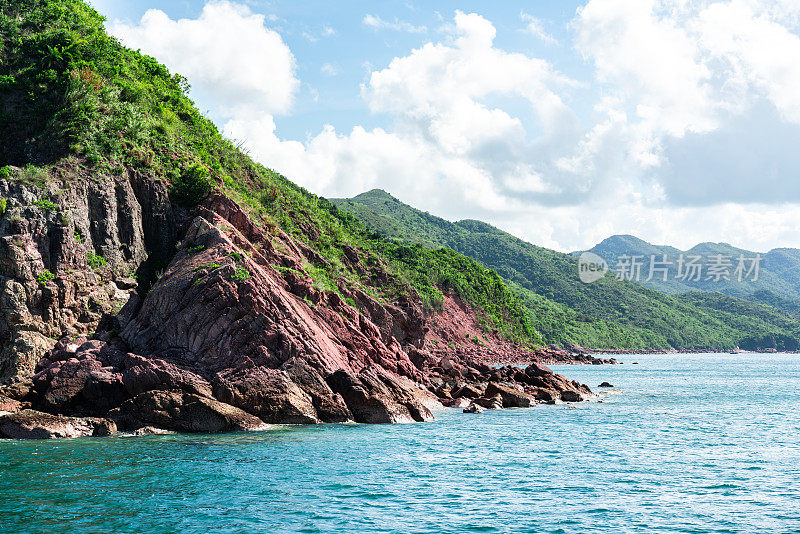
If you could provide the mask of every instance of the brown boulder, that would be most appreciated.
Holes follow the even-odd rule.
[[[463,409],[463,413],[482,413],[484,412],[484,408],[477,404],[473,402]]]
[[[156,358],[151,359],[131,354],[127,354],[124,361],[125,370],[122,374],[122,380],[127,391],[131,396],[135,396],[143,392],[156,389],[169,390],[181,390],[201,396],[212,397],[212,388],[210,383],[196,373],[172,363]]]
[[[498,394],[492,397],[480,397],[473,400],[473,404],[476,404],[486,409],[503,409],[503,404],[502,397]]]
[[[263,422],[259,418],[231,405],[212,399],[180,391],[147,391],[125,402],[120,408],[120,415],[127,415],[145,426],[150,425],[170,430],[189,432],[211,432],[256,430],[263,427]]]
[[[76,412],[102,414],[124,401],[128,396],[124,389],[120,375],[111,367],[106,366],[90,354],[80,359],[74,358],[64,361],[58,361],[53,363],[34,377],[34,386],[38,395],[35,405],[52,412]]]
[[[487,397],[493,397],[499,395],[502,400],[502,405],[504,408],[517,407],[530,407],[532,403],[532,399],[531,396],[507,385],[492,382],[488,384],[484,394]]]
[[[326,379],[332,390],[340,394],[351,412],[355,421],[362,423],[405,423],[429,420],[433,417],[430,411],[420,402],[404,392],[399,382],[392,384],[396,388],[394,392],[388,388],[385,381],[392,381],[376,368],[368,368],[360,373],[357,377],[343,370],[338,370]]]
[[[350,421],[353,417],[340,394],[334,392],[317,371],[303,359],[293,358],[284,364],[283,368],[292,380],[296,384],[311,398],[318,417],[321,421],[332,423]]]
[[[561,392],[561,400],[565,402],[580,402],[584,400],[583,396],[579,392],[570,390],[566,390]]]
[[[542,364],[537,363],[533,362],[523,371],[529,376],[538,377],[553,375],[554,373],[550,368]]]
[[[108,419],[96,418],[82,418],[53,415],[33,410],[23,410],[17,413],[0,416],[0,437],[15,439],[33,439],[72,438],[90,436],[106,436],[116,432],[116,426],[114,422]]]
[[[451,393],[454,398],[461,397],[472,399],[480,397],[483,395],[483,390],[479,388],[478,384],[466,384],[455,391]]]
[[[217,399],[256,415],[265,422],[280,424],[314,424],[319,422],[312,400],[300,387],[291,380],[286,372],[281,370],[260,367],[247,369],[228,370],[218,373],[214,380],[214,395]]]

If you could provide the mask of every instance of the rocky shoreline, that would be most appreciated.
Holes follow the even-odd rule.
[[[128,190],[133,182],[148,195],[101,194],[107,203],[123,197],[134,217],[125,223],[107,224],[90,236],[97,242],[108,242],[108,267],[87,286],[70,275],[71,262],[83,261],[85,244],[63,221],[37,210],[1,229],[8,254],[4,271],[13,275],[5,284],[18,284],[20,297],[2,310],[5,323],[14,329],[12,335],[25,336],[39,320],[42,342],[26,352],[9,347],[4,369],[13,369],[12,381],[0,390],[0,436],[8,438],[103,436],[122,430],[136,433],[241,431],[261,429],[267,424],[368,423],[406,423],[432,420],[434,411],[446,405],[477,413],[485,409],[531,406],[538,403],[579,402],[592,395],[589,387],[559,376],[543,365],[493,367],[484,361],[501,355],[426,345],[431,326],[417,298],[382,303],[361,290],[341,284],[338,292],[318,290],[302,265],[331,268],[312,248],[278,230],[273,235],[257,227],[236,203],[219,193],[190,214],[162,202],[158,218],[140,199],[166,198],[158,183],[140,176],[125,185],[124,178],[104,182],[113,189]],[[163,273],[144,291],[118,274],[127,268],[125,250],[152,250],[149,240],[175,251]],[[100,307],[93,317],[64,311],[81,307],[80,295],[114,287],[122,307]],[[388,284],[393,282],[381,265],[366,265],[357,249],[348,249],[347,259],[358,272]],[[51,348],[37,353],[50,331],[60,329],[67,333]],[[54,279],[41,277],[45,259],[62,274]],[[106,210],[85,213],[67,204],[92,228],[91,220]],[[567,353],[548,351],[533,354],[537,358],[567,358]],[[57,255],[44,259],[39,250],[58,251]],[[96,324],[93,336],[79,333]],[[80,203],[85,200],[79,195],[64,200]],[[506,362],[516,357],[513,351],[502,355]]]

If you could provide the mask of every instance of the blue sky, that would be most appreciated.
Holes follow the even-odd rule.
[[[327,196],[347,196],[381,186],[404,201],[450,219],[482,218],[536,244],[564,250],[587,248],[611,233],[631,233],[651,241],[687,248],[700,241],[722,241],[762,251],[779,246],[800,246],[798,158],[795,141],[800,139],[800,6],[790,0],[619,0],[496,2],[347,2],[94,0],[94,5],[107,17],[109,30],[129,46],[142,49],[189,78],[195,100],[227,135],[243,142],[255,158],[315,192]]]

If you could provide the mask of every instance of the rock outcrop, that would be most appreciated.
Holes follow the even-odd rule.
[[[108,436],[116,431],[116,425],[112,420],[103,418],[89,418],[67,417],[30,410],[23,410],[16,413],[0,416],[0,437],[15,439],[37,439],[60,438],[71,438],[93,436]]]
[[[6,201],[5,213],[0,218],[0,384],[26,380],[32,375],[37,361],[61,338],[94,333],[103,315],[118,311],[130,297],[141,279],[151,275],[154,267],[171,257],[180,227],[181,211],[170,203],[165,184],[145,175],[126,173],[121,176],[95,176],[78,179],[51,177],[44,183],[30,183],[20,180],[0,179],[0,197]]]
[[[4,437],[69,437],[101,434],[114,425],[127,430],[154,428],[170,431],[209,432],[258,429],[267,424],[312,424],[324,422],[405,423],[428,421],[443,402],[473,412],[500,407],[526,407],[538,402],[578,401],[590,393],[585,386],[566,380],[543,366],[493,368],[457,352],[440,356],[424,348],[427,324],[419,299],[404,297],[392,303],[380,302],[364,291],[339,282],[339,293],[317,289],[303,265],[325,265],[326,261],[305,244],[280,231],[268,233],[256,226],[234,201],[216,194],[190,215],[170,206],[162,190],[151,180],[132,176],[104,181],[106,189],[87,184],[63,202],[75,215],[63,229],[53,215],[25,207],[34,218],[3,237],[16,255],[0,271],[5,306],[0,317],[4,347],[3,373],[16,379],[15,385],[4,390],[3,404],[18,413],[4,416]],[[394,283],[380,265],[362,266],[358,249],[347,246],[344,257],[354,270],[386,283]],[[149,288],[123,275],[130,271],[146,273],[153,258],[166,267]],[[102,253],[106,264],[96,271],[85,266],[87,249]],[[16,353],[12,347],[29,337],[36,348]],[[91,307],[87,296],[100,292],[109,298]],[[36,279],[45,270],[57,273],[54,279]],[[26,199],[34,193],[21,189],[12,197]],[[74,308],[84,306],[96,311],[80,314]],[[98,198],[83,205],[81,195]]]

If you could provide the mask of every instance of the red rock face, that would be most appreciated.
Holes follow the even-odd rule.
[[[31,393],[24,397],[38,409],[57,414],[113,418],[120,427],[132,429],[153,426],[176,431],[222,431],[260,428],[263,423],[309,424],[352,420],[369,423],[429,421],[440,400],[478,412],[479,408],[524,407],[536,402],[578,401],[589,389],[562,378],[543,366],[494,369],[458,351],[433,354],[423,348],[429,328],[419,302],[411,298],[392,304],[380,303],[361,290],[340,283],[341,293],[357,304],[355,308],[336,293],[317,290],[302,266],[306,263],[327,264],[314,251],[281,232],[272,237],[256,227],[241,208],[223,195],[210,198],[188,223],[172,261],[144,298],[135,294],[97,337],[107,341],[63,340],[39,362]],[[362,268],[357,249],[345,249],[346,260],[356,272]],[[390,276],[378,270],[374,277]]]

